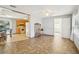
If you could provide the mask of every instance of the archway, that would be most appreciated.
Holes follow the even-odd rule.
[[[39,23],[35,23],[34,26],[35,37],[39,37],[41,34],[41,24]]]

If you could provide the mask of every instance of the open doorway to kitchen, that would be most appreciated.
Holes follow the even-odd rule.
[[[24,19],[17,19],[16,22],[16,33],[19,34],[25,34],[26,32],[26,20]]]
[[[13,8],[7,8],[3,6],[1,7],[0,8],[2,8],[1,12],[2,12],[0,16],[1,19],[0,20],[4,20],[3,19],[6,21],[4,22],[9,21],[10,25],[8,30],[5,31],[9,31],[6,33],[8,33],[7,37],[8,36],[6,40],[9,42],[11,41],[11,42],[15,41],[24,40],[28,37],[26,36],[30,36],[28,35],[30,34],[26,35],[29,30],[30,27],[27,28],[26,23],[29,22],[30,18],[30,14],[25,13],[18,10],[13,10]],[[30,24],[29,23],[29,25],[30,25]],[[27,30],[27,31],[26,32],[26,30]]]
[[[6,42],[12,42],[24,40],[28,38],[29,38],[30,30],[30,26],[29,28],[30,22],[30,21],[25,19],[21,19],[17,20],[17,18],[10,18],[4,17],[0,17],[0,39],[2,43],[4,39]],[[17,26],[19,26],[20,30],[21,31],[16,31],[18,30]]]

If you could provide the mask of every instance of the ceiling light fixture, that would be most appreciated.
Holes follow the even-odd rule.
[[[51,10],[47,9],[41,12],[46,16],[51,16],[52,12]]]
[[[49,16],[49,14],[50,13],[46,12],[46,16]]]

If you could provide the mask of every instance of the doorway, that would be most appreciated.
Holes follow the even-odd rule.
[[[39,37],[41,34],[41,24],[39,23],[35,23],[34,25],[35,37]]]
[[[16,19],[16,33],[19,34],[25,34],[26,32],[26,20],[22,19],[18,19],[17,21]]]

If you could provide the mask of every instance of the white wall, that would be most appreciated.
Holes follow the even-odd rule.
[[[71,25],[72,27],[71,22],[71,16],[67,16],[67,17],[62,18],[62,37],[66,38],[70,38],[71,32]]]
[[[54,34],[54,22],[53,17],[44,17],[42,20],[42,25],[44,32],[43,30],[43,34],[52,35]]]
[[[75,10],[74,10],[72,18],[72,31],[71,40],[74,41],[75,44],[78,49],[79,49],[79,29],[77,28],[76,21],[79,23],[78,19],[79,21],[79,8]]]
[[[71,40],[74,41],[74,31],[75,25],[75,21],[79,16],[78,17],[79,12],[79,9],[76,8],[73,12],[72,17],[72,29],[71,36]]]
[[[12,24],[12,32],[13,34],[16,33],[16,20],[14,19],[15,20],[11,20]]]
[[[35,35],[34,29],[34,25],[35,23],[39,23],[42,24],[41,19],[38,17],[36,17],[37,15],[37,13],[35,17],[35,14],[33,17],[33,15],[31,16],[30,25],[30,36],[32,39]]]

